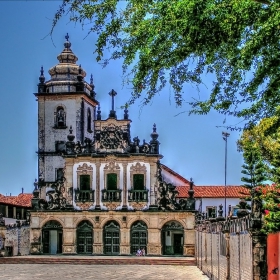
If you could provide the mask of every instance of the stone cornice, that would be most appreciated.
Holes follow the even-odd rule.
[[[48,100],[54,100],[56,101],[62,99],[60,100],[65,100],[65,98],[71,99],[82,96],[86,102],[94,106],[98,105],[99,103],[98,101],[92,98],[85,92],[71,92],[73,93],[65,92],[61,92],[57,93],[34,93],[34,94],[38,99],[39,100],[45,97],[47,97]]]

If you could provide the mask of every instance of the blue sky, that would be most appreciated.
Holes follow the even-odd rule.
[[[37,103],[33,94],[36,90],[41,66],[44,66],[46,79],[49,79],[48,69],[57,64],[57,55],[62,51],[65,33],[69,33],[73,51],[79,58],[77,63],[81,64],[87,73],[86,81],[93,73],[97,101],[101,102],[102,117],[107,119],[110,108],[110,98],[108,94],[112,88],[118,93],[115,101],[116,107],[122,106],[129,97],[130,89],[122,86],[122,74],[121,61],[113,61],[104,69],[96,62],[93,52],[96,39],[95,33],[86,37],[89,26],[83,28],[71,22],[65,17],[58,24],[54,31],[53,37],[47,36],[50,31],[53,17],[61,1],[0,1],[0,18],[1,34],[0,47],[1,55],[0,78],[0,129],[1,133],[0,142],[1,151],[0,158],[0,193],[16,195],[21,192],[21,187],[26,192],[32,192],[34,179],[37,178]],[[225,143],[222,138],[223,129],[216,126],[223,126],[224,116],[212,112],[206,116],[189,116],[184,112],[188,110],[187,104],[180,108],[176,108],[172,95],[172,91],[168,85],[160,95],[155,98],[151,104],[141,109],[140,102],[129,109],[129,115],[132,120],[131,134],[149,142],[153,124],[156,123],[160,144],[160,152],[164,157],[161,162],[188,179],[192,177],[196,185],[224,185],[224,169]],[[227,181],[228,185],[240,184],[242,159],[242,155],[237,151],[236,142],[240,136],[240,132],[232,131],[228,141],[228,164]],[[199,95],[196,89],[193,85],[186,85],[184,89],[186,102]],[[210,90],[203,86],[200,90],[200,96],[207,96]],[[239,120],[227,118],[226,125],[239,123]],[[123,110],[117,109],[117,115],[122,118]],[[205,78],[205,84],[211,85],[211,79]]]

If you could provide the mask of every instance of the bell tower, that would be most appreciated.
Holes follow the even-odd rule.
[[[63,178],[63,169],[65,165],[65,161],[62,155],[66,149],[66,142],[70,127],[76,140],[83,144],[87,138],[93,139],[94,133],[94,122],[96,114],[96,107],[98,103],[95,98],[96,94],[94,91],[93,76],[90,77],[90,83],[85,81],[86,73],[82,67],[76,63],[79,58],[72,52],[68,32],[65,38],[64,48],[57,58],[59,63],[49,69],[50,79],[46,81],[43,67],[41,67],[38,88],[38,92],[34,94],[37,98],[38,104],[38,169],[39,184],[44,185],[44,182],[54,182]]]

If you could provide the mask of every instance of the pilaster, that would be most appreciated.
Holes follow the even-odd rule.
[[[128,165],[127,163],[123,163],[123,193],[122,191],[123,199],[123,204],[122,208],[123,210],[127,210],[127,165]]]
[[[99,255],[103,254],[103,242],[102,233],[102,229],[98,228],[94,228],[94,233],[93,238],[94,236],[93,249],[93,255]]]
[[[101,165],[98,161],[96,164],[95,162],[96,168],[96,203],[95,210],[99,210],[101,209],[100,204],[100,167]]]

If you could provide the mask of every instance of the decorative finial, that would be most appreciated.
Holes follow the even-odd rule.
[[[153,132],[156,132],[156,124],[154,122],[153,128]]]
[[[42,65],[40,71],[41,74],[39,78],[40,83],[43,84],[45,80],[44,74],[44,70]]]
[[[79,74],[77,76],[78,81],[81,82],[83,81],[82,68],[80,63],[78,71]]]
[[[101,114],[100,105],[98,106],[97,115],[97,120],[101,120]]]
[[[124,115],[124,119],[128,119],[129,115],[128,114],[128,108],[127,110],[128,106],[129,105],[125,104]]]
[[[71,124],[69,131],[69,135],[68,133],[67,140],[68,138],[69,142],[74,142],[72,141],[76,138],[75,137],[72,133],[73,131],[72,126]]]
[[[188,192],[190,198],[193,198],[194,193],[193,186],[194,183],[191,177],[190,179],[190,188]]]
[[[70,40],[69,42],[69,37],[68,32],[65,37],[66,41],[64,44],[64,47],[68,49],[70,49],[71,45]]]
[[[93,82],[93,75],[91,73],[90,82],[91,87],[94,87]]]
[[[156,125],[154,122],[153,128],[153,132],[151,134],[152,140],[155,141],[156,141],[159,135],[158,134],[156,130]]]
[[[91,73],[90,80],[90,85],[91,89],[90,93],[91,97],[95,99],[96,94],[94,90],[95,87],[93,83],[93,76]]]

